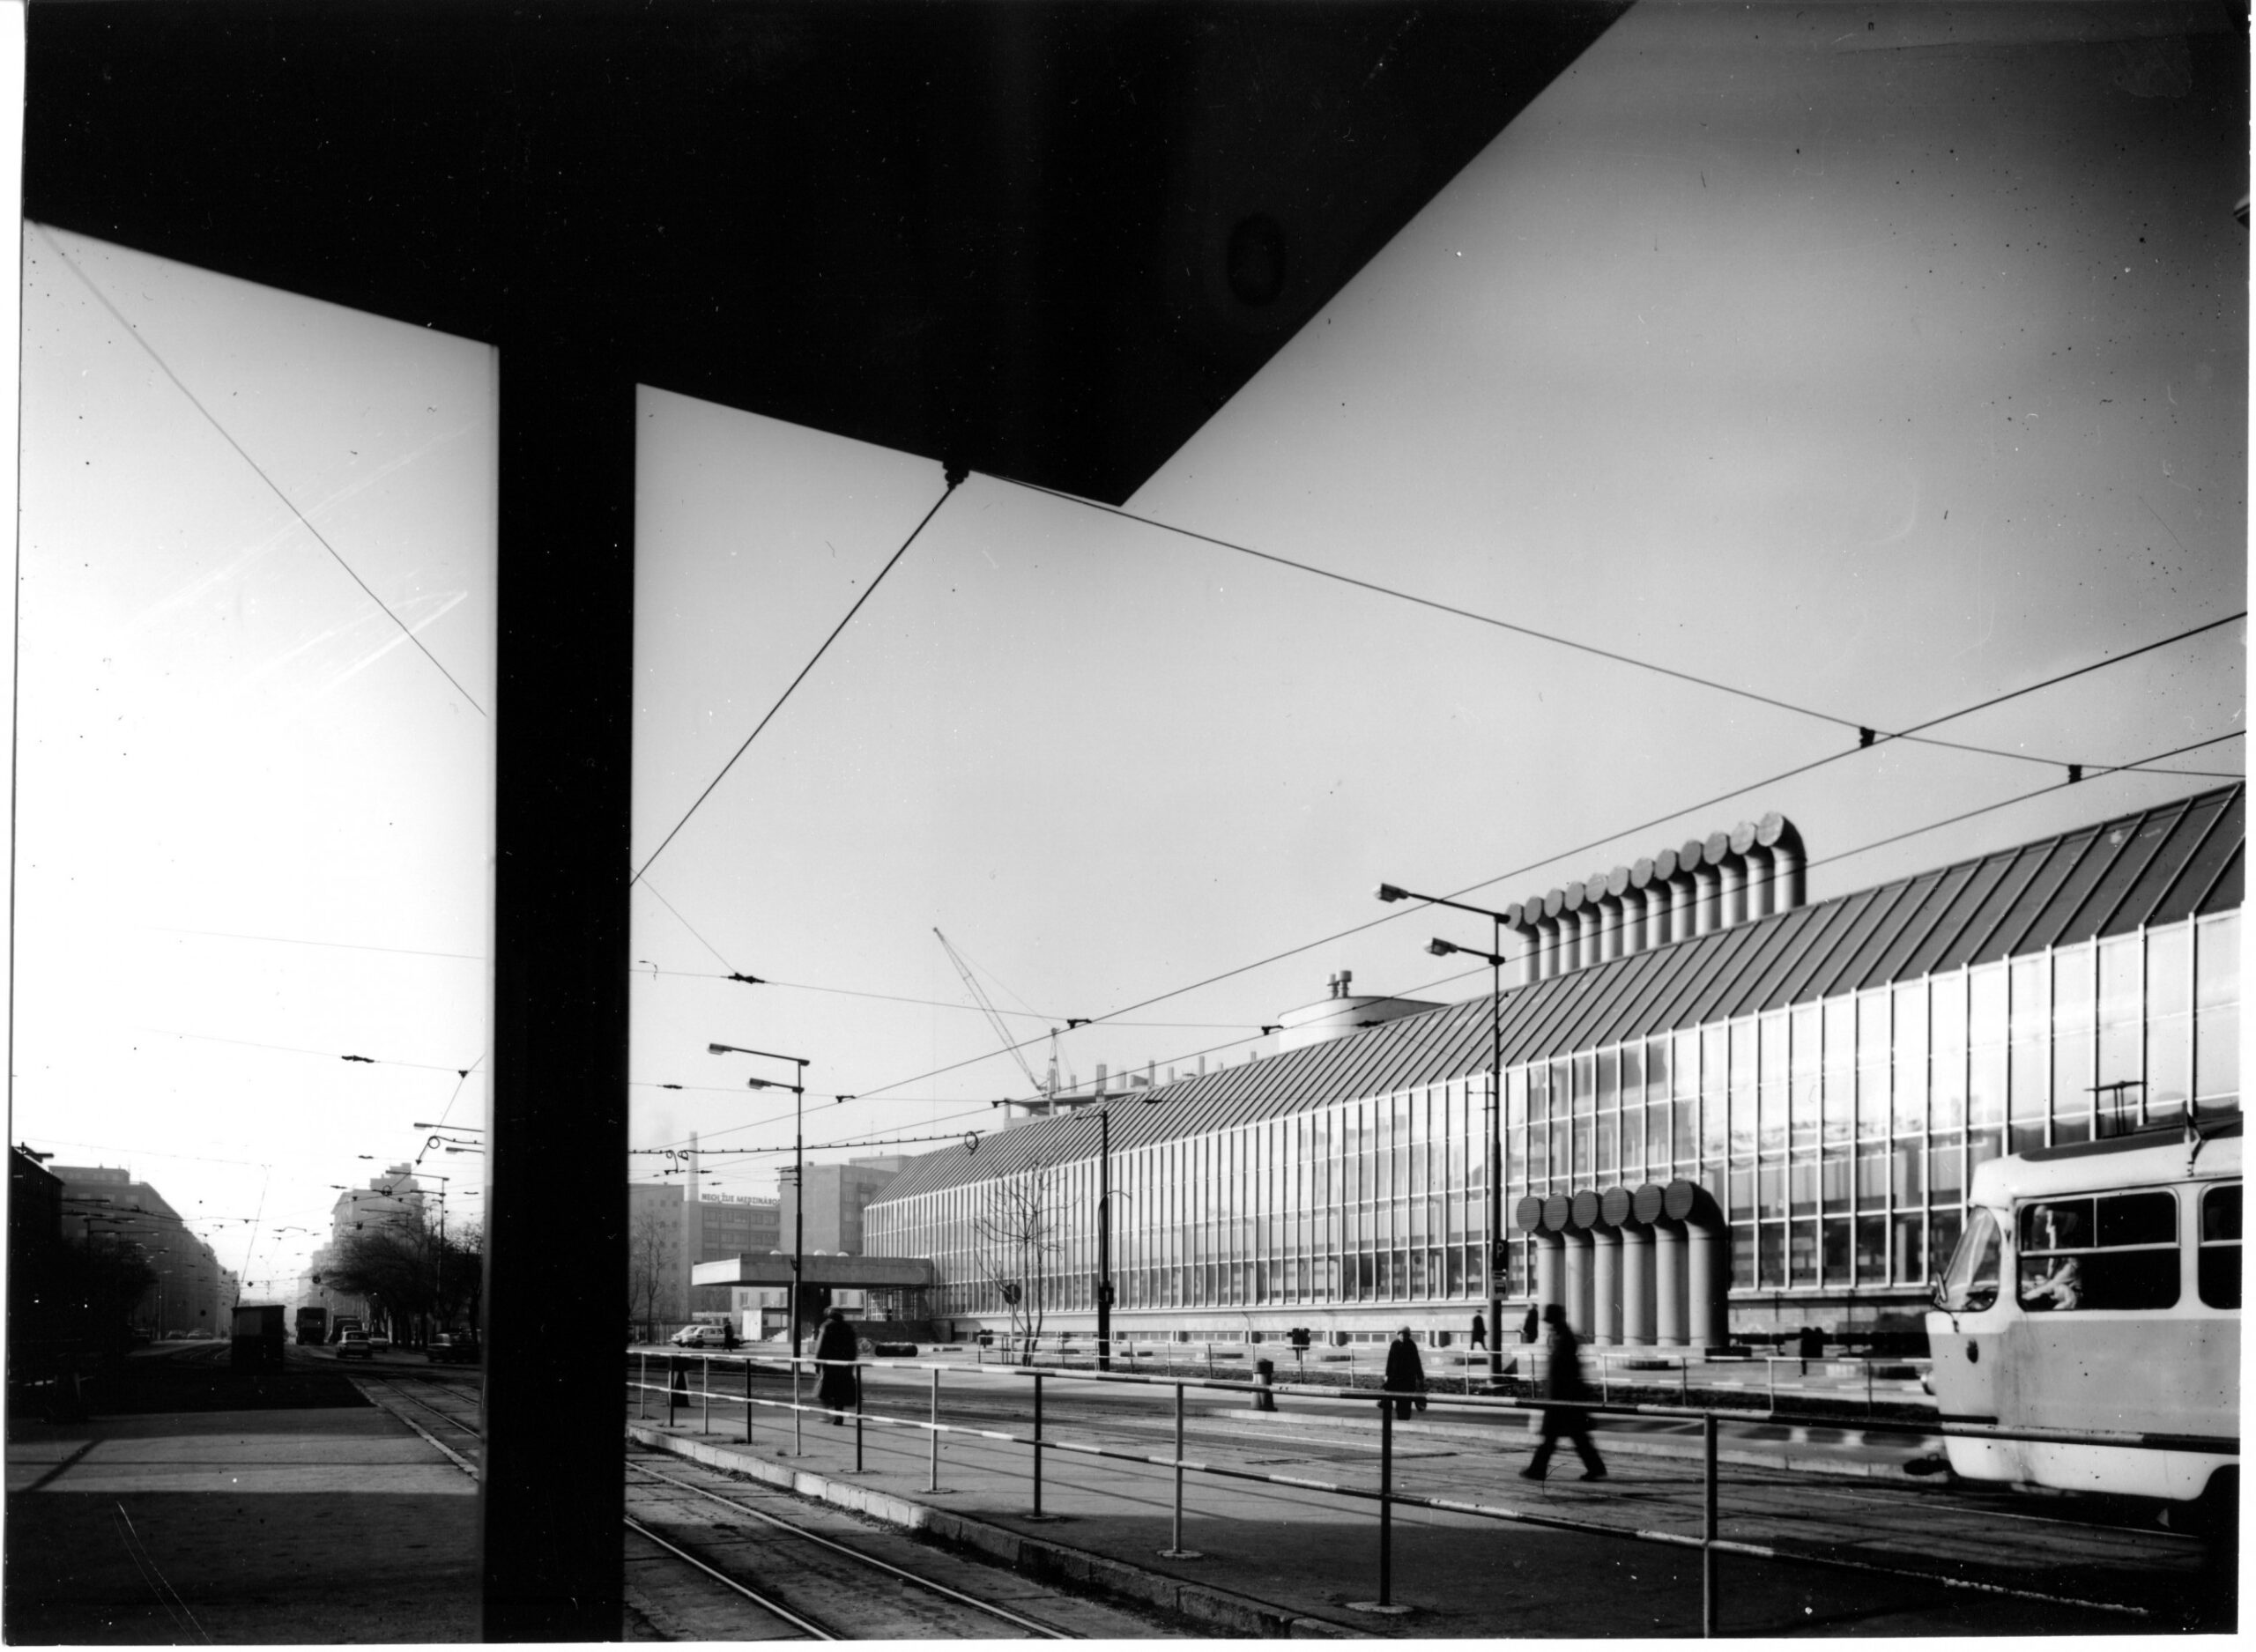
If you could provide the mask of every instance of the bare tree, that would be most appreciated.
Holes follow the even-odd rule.
[[[977,1264],[981,1276],[1007,1308],[1013,1337],[1019,1344],[1021,1361],[1031,1363],[1034,1339],[1040,1335],[1045,1316],[1048,1282],[1054,1261],[1065,1249],[1058,1179],[1052,1166],[1042,1166],[987,1183],[974,1218]]]
[[[637,1211],[631,1219],[628,1235],[628,1318],[640,1324],[644,1341],[655,1337],[657,1321],[663,1316],[672,1317],[678,1306],[676,1285],[680,1267],[682,1234],[679,1214],[670,1209],[646,1207]]]

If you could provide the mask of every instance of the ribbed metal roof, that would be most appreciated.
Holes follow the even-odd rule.
[[[1503,1056],[1507,1066],[2111,935],[2242,905],[2245,788],[2236,784],[1980,857],[1549,978],[1506,992],[1502,1016]],[[1109,1104],[1115,1151],[1487,1070],[1490,1057],[1490,1002],[1485,996],[1319,1044],[1123,1097]],[[1085,1114],[1031,1120],[983,1139],[976,1154],[950,1148],[910,1162],[879,1204],[988,1179],[1011,1170],[1094,1156],[1098,1128]]]

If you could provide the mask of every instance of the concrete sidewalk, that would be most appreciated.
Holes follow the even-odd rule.
[[[437,1642],[475,1640],[479,1616],[475,1485],[394,1418],[372,1407],[148,1412],[63,1424],[12,1419],[8,1442],[4,1635],[10,1644]]]
[[[703,1436],[687,1413],[679,1426],[628,1420],[630,1439],[963,1545],[1034,1574],[1076,1579],[1240,1635],[1678,1636],[1701,1632],[1701,1558],[1696,1549],[1447,1512],[1399,1507],[1393,1511],[1387,1614],[1368,1611],[1380,1597],[1378,1520],[1374,1500],[1191,1475],[1182,1543],[1193,1555],[1167,1554],[1175,1545],[1169,1473],[1056,1449],[1046,1453],[1043,1519],[1033,1519],[1026,1448],[964,1436],[943,1436],[938,1493],[929,1490],[928,1434],[896,1427],[869,1427],[864,1474],[854,1473],[854,1432],[807,1419],[797,1456],[783,1413],[762,1410],[751,1447],[741,1442],[741,1413],[730,1407],[727,1424]],[[1903,1575],[1719,1555],[1723,1629],[1735,1634],[2027,1633],[2139,1630],[2152,1621],[1949,1588]],[[1505,1445],[1494,1426],[1405,1424],[1396,1440],[1395,1485],[1403,1493],[1464,1496],[1537,1517],[1615,1519],[1659,1527],[1681,1515],[1684,1464],[1617,1457],[1605,1483],[1579,1484],[1570,1458],[1540,1487],[1517,1478],[1524,1435]],[[1274,1448],[1247,1447],[1254,1471],[1370,1485],[1376,1455],[1358,1441],[1348,1460],[1324,1458],[1326,1440],[1347,1441],[1355,1426],[1340,1419],[1233,1411],[1200,1413],[1203,1422],[1258,1423],[1275,1432]]]

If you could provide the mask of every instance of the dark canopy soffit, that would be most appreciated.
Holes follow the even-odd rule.
[[[1034,4],[512,5],[365,0],[42,0],[29,10],[25,200],[30,218],[199,266],[471,338],[564,337],[648,383],[865,441],[1117,501],[1148,477],[1451,178],[1624,10],[1626,4]]]

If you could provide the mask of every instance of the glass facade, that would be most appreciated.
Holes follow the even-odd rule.
[[[1510,1066],[1504,1073],[1501,1125],[1506,1221],[1520,1197],[1686,1177],[1705,1184],[1730,1221],[1733,1290],[1763,1293],[1921,1293],[1956,1243],[1973,1167],[1993,1156],[2183,1117],[2190,1098],[2204,1114],[2238,1109],[2239,912],[2236,910]],[[1476,1302],[1485,1298],[1487,1072],[1354,1100],[1115,1152],[1112,1268],[1123,1332],[1148,1310],[1280,1310]],[[939,1266],[934,1312],[953,1317],[1001,1314],[1007,1278],[1058,1312],[1093,1310],[1097,1165],[1090,1156],[1002,1178],[1037,1189],[998,1224],[996,1181],[938,1190],[873,1205],[867,1215],[871,1254],[929,1256]],[[1507,1234],[1505,1296],[1525,1298],[1532,1278],[1527,1241]],[[1008,1226],[1013,1267],[996,1263]]]

